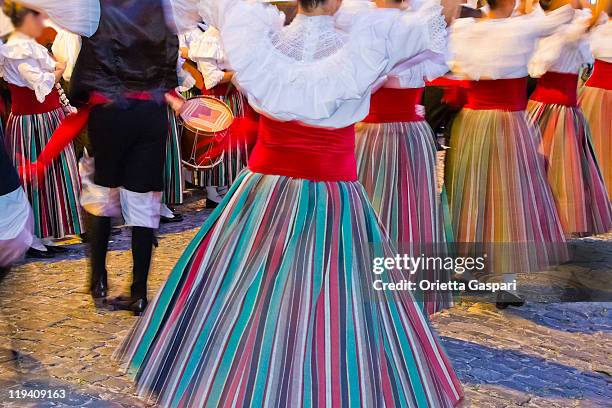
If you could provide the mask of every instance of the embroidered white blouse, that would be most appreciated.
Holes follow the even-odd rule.
[[[225,57],[235,74],[234,81],[255,109],[263,114],[281,121],[297,120],[310,125],[335,128],[345,127],[361,120],[368,114],[370,96],[374,85],[397,65],[428,50],[437,53],[444,53],[446,34],[444,19],[440,13],[433,14],[428,18],[414,19],[407,13],[393,9],[374,9],[358,11],[351,17],[349,26],[339,26],[333,16],[312,16],[298,15],[289,26],[284,26],[284,15],[274,7],[255,2],[236,0],[221,0],[213,2],[202,0],[199,4],[200,15],[219,30]]]
[[[608,16],[602,13],[599,22],[601,23],[592,29],[589,40],[590,44],[590,48],[594,58],[612,63],[612,23],[609,19]]]
[[[561,25],[569,23],[574,17],[574,10],[569,6],[564,6],[546,15],[540,13],[500,19],[484,19],[464,18],[456,20],[451,28],[450,39],[451,60],[449,64],[453,73],[459,77],[473,80],[486,79],[520,78],[528,75],[528,64],[534,52],[537,40],[550,34],[559,29]]]
[[[590,51],[587,32],[592,16],[591,9],[574,10],[574,18],[570,24],[563,25],[551,35],[540,40],[537,44],[536,50],[529,63],[529,74],[533,77],[540,77],[548,71],[552,71],[562,73],[578,73],[583,64],[591,63],[593,59]]]
[[[9,38],[6,44],[0,46],[0,74],[8,83],[32,89],[35,93],[37,100],[42,103],[47,95],[51,92],[55,84],[55,70],[56,62],[44,46],[37,43],[34,39],[19,32],[14,32]]]

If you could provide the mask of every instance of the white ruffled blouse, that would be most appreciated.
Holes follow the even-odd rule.
[[[538,39],[551,34],[562,25],[570,22],[574,16],[574,10],[569,6],[564,6],[546,15],[539,13],[501,19],[484,19],[464,18],[456,20],[451,28],[450,41],[451,58],[450,65],[452,72],[459,77],[473,80],[486,79],[505,79],[526,77],[528,73],[528,64],[533,54]]]
[[[584,64],[591,63],[593,59],[591,53],[588,40],[587,31],[592,17],[592,13],[590,9],[585,9],[581,10],[575,10],[574,18],[570,24],[563,25],[551,35],[540,40],[537,44],[536,49],[529,63],[529,75],[535,78],[540,77],[548,71],[577,74]]]
[[[220,83],[224,76],[226,65],[222,48],[219,30],[209,25],[205,31],[198,29],[192,30],[182,37],[182,45],[188,48],[188,55],[190,60],[194,61],[197,65],[198,69],[203,75],[205,88],[209,90],[213,88]]]
[[[601,24],[600,24],[592,29],[589,41],[590,43],[590,48],[594,58],[612,63],[612,21],[610,21],[607,15],[603,14]]]
[[[55,69],[56,63],[45,47],[37,43],[34,39],[19,32],[14,32],[9,38],[6,44],[0,46],[0,75],[9,83],[17,86],[30,88],[34,91],[38,101],[42,103],[55,86]]]
[[[395,66],[428,50],[435,53],[444,53],[446,38],[445,22],[441,14],[433,15],[428,19],[412,19],[408,13],[393,9],[378,9],[358,11],[352,16],[348,27],[339,27],[332,16],[312,16],[298,15],[289,26],[284,27],[284,15],[274,7],[251,1],[232,0],[206,1],[199,2],[200,14],[204,20],[219,28],[226,59],[234,73],[234,80],[254,108],[261,113],[281,121],[296,120],[309,125],[334,128],[345,127],[360,121],[368,114],[370,96],[375,83],[390,72]]]

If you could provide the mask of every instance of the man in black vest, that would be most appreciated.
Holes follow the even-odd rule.
[[[106,258],[112,217],[122,215],[126,224],[132,227],[133,280],[130,295],[117,298],[109,303],[119,309],[130,310],[139,315],[147,305],[147,281],[154,241],[154,232],[159,226],[165,145],[168,127],[164,94],[177,86],[176,68],[178,52],[178,39],[167,23],[162,0],[101,0],[101,16],[98,31],[89,38],[83,38],[81,50],[71,80],[71,101],[75,104],[94,104],[89,117],[88,132],[95,154],[95,170],[93,178],[95,197],[87,197],[85,209],[89,214],[88,231],[90,250],[92,296],[98,301],[106,298],[108,289],[107,281]]]

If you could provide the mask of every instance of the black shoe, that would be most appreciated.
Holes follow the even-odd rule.
[[[131,311],[136,316],[140,316],[144,311],[147,307],[148,303],[146,298],[136,298],[130,297],[123,295],[115,298],[108,303],[112,306],[113,310],[124,310]]]
[[[163,223],[173,223],[182,222],[184,219],[182,214],[178,213],[174,213],[174,217],[169,217],[161,216],[160,218],[160,222]]]
[[[26,257],[28,258],[37,259],[48,259],[53,258],[55,257],[55,253],[50,251],[43,251],[33,248],[29,248],[26,253]]]
[[[91,294],[95,301],[96,300],[101,299],[105,299],[108,295],[108,288],[106,282],[105,283],[103,279],[101,279],[92,284],[91,290]]]
[[[212,200],[206,199],[205,208],[209,209],[213,209],[216,208],[219,204],[219,203]]]
[[[62,247],[63,246],[51,245],[45,245],[45,246],[47,249],[47,251],[57,254],[61,254],[69,252],[68,248]]]
[[[517,307],[521,307],[526,303],[523,299],[516,295],[512,293],[505,291],[500,291],[497,296],[496,305],[497,309],[503,310],[510,306]]]

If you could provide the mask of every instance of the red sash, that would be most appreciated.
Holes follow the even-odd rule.
[[[53,88],[42,103],[37,100],[35,93],[33,90],[26,87],[22,87],[11,84],[8,84],[11,94],[11,103],[12,101],[11,112],[15,115],[29,115],[47,113],[62,107],[57,89]]]
[[[406,89],[381,88],[372,95],[369,115],[362,121],[368,123],[377,123],[410,122],[421,121],[425,119],[416,112],[416,105],[420,105],[424,88]]]
[[[569,73],[546,72],[538,81],[537,87],[529,99],[547,104],[555,104],[567,106],[577,106],[577,91],[578,75]]]
[[[527,77],[523,78],[509,79],[488,80],[470,81],[468,92],[468,102],[465,108],[476,110],[492,110],[515,111],[525,110],[527,102],[527,93],[526,89],[527,83]]]
[[[253,172],[291,177],[316,181],[357,181],[355,153],[354,126],[338,129],[331,129],[307,126],[295,121],[287,122],[281,122],[262,116],[259,122],[259,131],[257,141],[249,157],[248,167]]]
[[[596,58],[594,65],[593,73],[592,74],[586,83],[586,86],[604,89],[608,90],[612,90],[612,63],[597,59]]]

